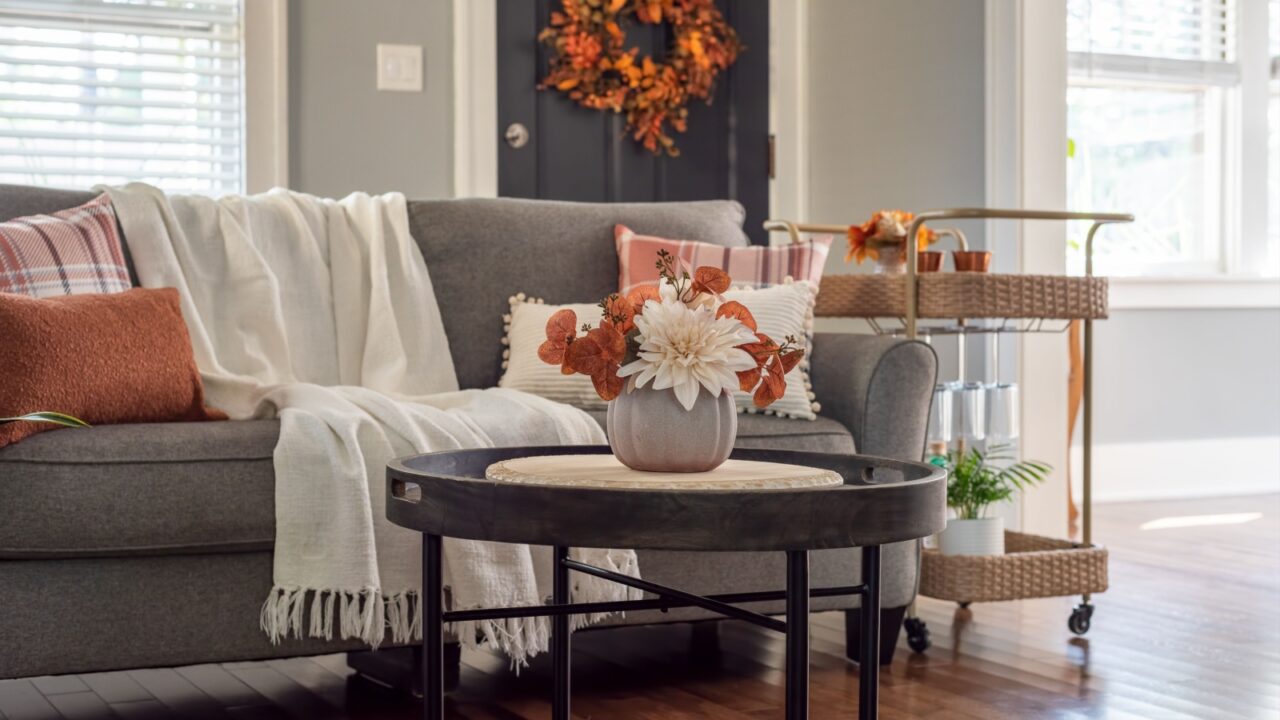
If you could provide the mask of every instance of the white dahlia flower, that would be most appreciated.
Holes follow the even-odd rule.
[[[739,385],[736,372],[756,368],[756,362],[748,353],[736,346],[756,341],[756,334],[735,318],[716,318],[714,309],[704,306],[690,308],[667,292],[664,284],[661,301],[650,300],[645,303],[643,313],[635,318],[639,343],[638,359],[622,367],[618,373],[619,377],[635,376],[633,382],[636,387],[642,387],[652,381],[654,390],[673,389],[678,400],[686,410],[691,410],[701,388],[705,388],[715,398],[724,390],[734,391]]]

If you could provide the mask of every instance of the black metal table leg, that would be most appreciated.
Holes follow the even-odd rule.
[[[444,720],[443,636],[442,538],[438,535],[424,534],[422,550],[423,573],[422,618],[423,717],[427,720]]]
[[[861,569],[864,589],[861,600],[860,620],[861,624],[861,659],[859,671],[859,720],[876,720],[878,716],[878,704],[880,607],[881,547],[877,545],[862,548]]]
[[[570,716],[571,666],[570,615],[557,615],[552,620],[551,644],[554,681],[552,711],[552,720],[569,720]],[[556,546],[553,551],[553,589],[552,600],[553,604],[568,604],[571,600],[570,596],[569,569],[565,564],[570,552],[567,547]]]
[[[808,720],[809,652],[809,582],[808,551],[787,551],[785,655],[786,670],[785,687],[786,697],[785,704],[787,720]]]

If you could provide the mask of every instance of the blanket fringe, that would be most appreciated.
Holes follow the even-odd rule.
[[[304,637],[335,639],[335,621],[339,639],[360,639],[375,649],[383,642],[389,629],[391,638],[395,643],[408,643],[421,638],[419,592],[407,591],[386,596],[375,587],[357,591],[323,590],[277,586],[272,589],[260,612],[260,626],[274,645],[289,637],[300,639]]]
[[[377,587],[351,591],[274,586],[260,612],[260,626],[274,645],[289,637],[335,639],[335,621],[339,639],[359,639],[375,650],[389,635],[394,643],[405,644],[422,640],[422,612],[420,592],[406,591],[385,595]],[[512,668],[518,672],[529,660],[549,647],[550,621],[543,617],[457,622],[450,625],[451,634],[470,650],[485,646],[497,649],[510,658]],[[642,592],[593,576],[574,573],[572,591],[575,599],[606,600],[640,599]],[[602,565],[611,570],[633,576],[637,574],[635,558],[622,553],[609,553]],[[574,630],[594,624],[611,616],[610,612],[571,616],[570,627]]]

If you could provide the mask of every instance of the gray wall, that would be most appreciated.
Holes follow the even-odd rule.
[[[1113,312],[1107,321],[1095,323],[1096,355],[1096,431],[1099,443],[1144,443],[1194,439],[1280,437],[1280,311],[1272,309],[1249,310],[1134,310]]]
[[[322,196],[341,196],[355,190],[372,192],[401,191],[411,198],[451,196],[453,172],[452,27],[451,0],[289,0],[289,71],[290,187]],[[424,56],[424,91],[419,93],[376,91],[376,44],[422,44]]]
[[[808,34],[809,116],[809,217],[816,222],[842,224],[864,221],[873,211],[884,208],[919,210],[985,204],[984,3],[980,0],[929,0],[854,2],[847,0],[810,0]],[[870,260],[862,266],[844,263],[844,240],[838,237],[826,269],[828,273],[870,272]],[[940,341],[937,346],[945,374],[954,374],[954,342]],[[819,321],[819,330],[865,329],[861,322]],[[976,247],[983,244],[981,224],[958,224]]]

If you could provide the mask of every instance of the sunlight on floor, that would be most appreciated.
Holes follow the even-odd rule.
[[[1254,521],[1263,517],[1262,513],[1256,512],[1242,513],[1215,514],[1199,515],[1173,516],[1160,518],[1143,523],[1139,528],[1143,530],[1156,530],[1177,528],[1241,524]]]

